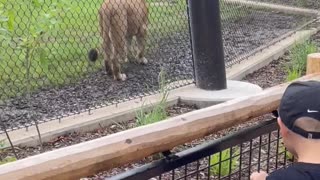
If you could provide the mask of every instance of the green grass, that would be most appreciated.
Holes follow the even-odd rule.
[[[294,158],[293,154],[288,151],[284,145],[282,141],[283,140],[280,140],[279,145],[279,154],[284,154],[285,152],[286,158],[286,159],[291,160],[292,160],[293,162]]]
[[[289,64],[286,68],[287,74],[287,81],[291,81],[296,79],[300,77],[301,77],[304,73],[305,75],[307,58],[308,54],[309,54],[317,52],[317,45],[314,43],[310,41],[303,42],[305,43],[295,45],[290,51],[290,58],[291,60]]]
[[[36,59],[31,60],[31,64],[29,80],[27,81],[27,70],[25,62],[25,52],[10,46],[0,45],[1,49],[0,56],[0,84],[1,94],[0,99],[5,99],[9,97],[14,97],[23,94],[26,90],[28,82],[30,90],[33,91],[43,87],[49,87],[67,84],[77,81],[87,74],[104,68],[101,60],[94,64],[89,63],[87,59],[87,53],[89,49],[99,46],[101,40],[98,30],[98,19],[97,12],[103,0],[96,1],[90,0],[78,0],[76,1],[71,1],[71,10],[65,13],[57,31],[50,34],[48,38],[42,40],[46,45],[46,49],[49,53],[48,62],[48,71],[44,70],[40,64],[40,60]],[[152,2],[155,0],[147,0],[149,7],[149,19],[148,44],[147,51],[156,47],[156,42],[161,38],[166,37],[174,32],[188,31],[188,22],[185,15],[186,11],[186,0],[177,0],[177,3],[172,4],[156,5]],[[25,34],[26,26],[24,22],[35,20],[39,12],[38,10],[27,7],[23,2],[29,0],[24,0],[7,4],[3,7],[13,10],[15,30],[15,35],[18,36]],[[241,10],[238,8],[232,10],[225,5],[222,6],[223,17],[228,19],[238,17],[234,15]],[[47,8],[45,5],[41,10],[45,12]]]
[[[248,8],[242,5],[236,4],[228,3],[223,0],[220,0],[220,6],[221,16],[221,20],[222,22],[229,21],[233,21],[241,18],[246,16],[250,13],[250,9],[249,11]]]
[[[210,156],[210,167],[211,165],[210,172],[211,174],[218,175],[220,174],[221,177],[227,176],[228,175],[239,166],[239,164],[238,159],[240,158],[239,153],[239,148],[238,148],[233,152],[235,153],[231,154],[230,149],[223,150],[222,152],[217,153]],[[230,170],[231,168],[231,172],[229,172]],[[231,162],[230,160],[231,158]]]
[[[146,113],[145,110],[146,109],[144,105],[137,111],[136,116],[136,122],[137,126],[141,126],[151,124],[157,122],[158,122],[167,118],[167,113],[166,109],[167,105],[167,100],[169,93],[169,91],[166,86],[167,86],[164,70],[161,70],[159,76],[159,80],[160,90],[161,100],[156,104],[152,108],[150,112]]]
[[[100,38],[98,30],[98,25],[97,12],[102,1],[84,0],[79,0],[71,2],[71,10],[66,13],[58,30],[45,39],[47,50],[50,50],[49,63],[49,71],[46,72],[42,69],[38,60],[31,60],[30,79],[32,91],[44,86],[50,85],[54,86],[61,85],[75,81],[79,79],[89,72],[95,71],[102,67],[102,62],[91,65],[87,60],[87,53],[89,49],[100,45]],[[1,45],[1,49],[2,53],[0,57],[0,89],[3,90],[1,99],[10,96],[15,96],[23,93],[26,87],[26,79],[25,52],[15,48]],[[179,3],[172,6],[160,6],[149,4],[149,37],[155,37],[159,38],[165,36],[175,31],[181,31],[181,29],[187,29],[187,19],[182,16],[186,9],[185,1],[180,0]],[[26,28],[24,22],[35,19],[38,13],[37,9],[30,9],[22,2],[4,5],[9,9],[13,9],[15,15],[14,22],[16,30],[14,35],[19,36],[23,35]],[[47,7],[43,7],[42,10],[45,11]]]
[[[15,161],[18,160],[14,157],[9,156],[5,157],[6,158],[0,160],[0,165]],[[1,139],[3,140],[0,140],[0,153],[3,152],[5,147],[6,147],[5,139]]]

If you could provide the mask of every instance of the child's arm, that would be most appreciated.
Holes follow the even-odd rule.
[[[266,180],[266,178],[268,175],[266,172],[262,171],[258,172],[255,172],[251,174],[250,179],[251,180]]]

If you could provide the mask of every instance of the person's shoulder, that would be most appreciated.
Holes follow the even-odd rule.
[[[292,172],[293,170],[289,167],[285,169],[279,169],[273,172],[267,176],[266,180],[281,180],[290,179],[295,179],[294,175],[293,178],[291,178],[292,174]]]
[[[287,168],[283,169],[280,169],[273,172],[265,179],[268,180],[281,180],[284,179],[297,180],[320,179],[320,167],[319,165],[315,166],[311,166],[308,164],[295,164],[297,165],[292,165]]]

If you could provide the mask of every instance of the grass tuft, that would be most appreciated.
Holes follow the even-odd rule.
[[[136,120],[137,126],[141,126],[158,122],[167,118],[167,113],[166,109],[167,105],[167,99],[169,94],[169,90],[168,90],[166,81],[165,74],[163,70],[161,70],[159,76],[159,81],[160,89],[161,99],[152,109],[149,113],[146,113],[145,110],[146,109],[144,105],[140,108],[136,114]]]
[[[232,154],[231,155],[230,149],[222,150],[224,151],[211,155],[210,160],[210,173],[215,175],[219,175],[222,177],[227,176],[234,171],[239,165],[238,159],[240,158],[239,153],[239,148],[237,148],[235,152]]]
[[[291,81],[296,79],[302,76],[306,71],[306,65],[308,53],[309,54],[317,52],[317,45],[314,43],[310,41],[307,41],[301,44],[298,44],[291,49],[290,52],[290,57],[291,61],[287,67],[286,66],[287,76],[287,81]]]

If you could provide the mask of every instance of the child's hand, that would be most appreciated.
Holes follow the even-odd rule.
[[[266,172],[262,171],[258,172],[255,172],[251,174],[250,179],[251,180],[265,180],[268,175]]]

